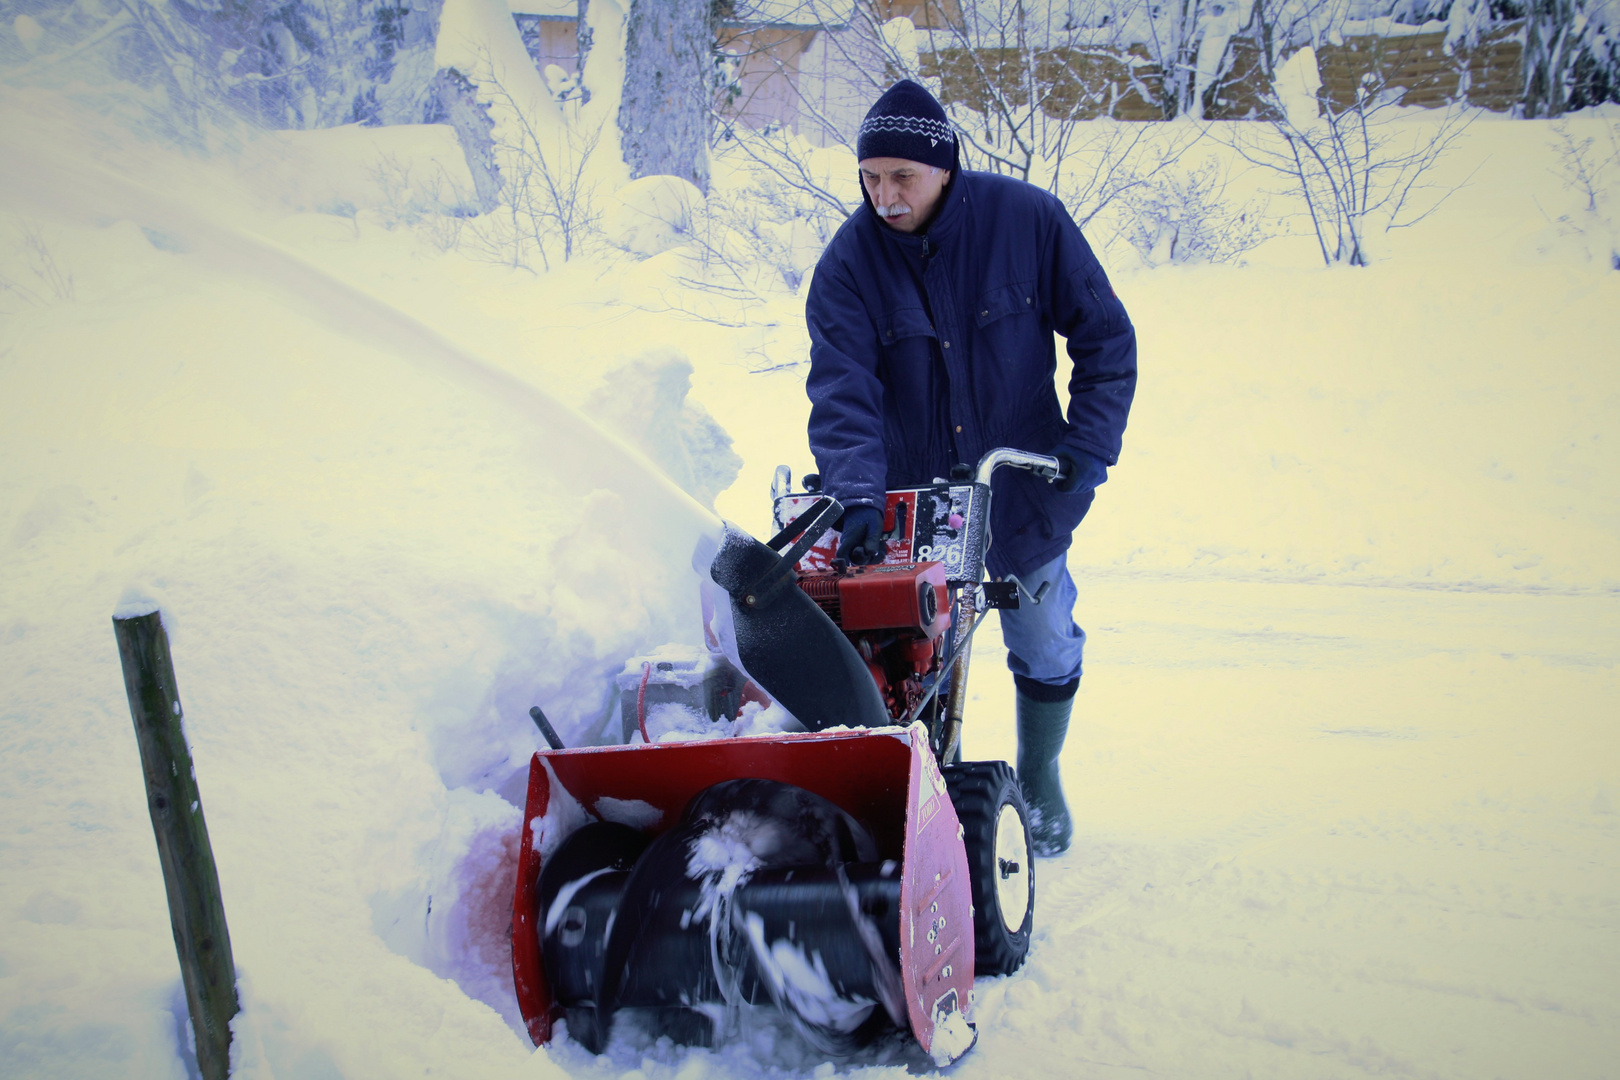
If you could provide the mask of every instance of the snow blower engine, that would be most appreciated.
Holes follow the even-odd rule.
[[[993,471],[1005,464],[1057,479],[1059,464],[1050,457],[1001,448],[986,455],[975,470],[926,487],[888,492],[881,563],[856,568],[836,559],[840,506],[808,475],[801,493],[790,492],[787,468],[778,468],[772,494],[777,536],[764,544],[731,527],[708,569],[724,608],[707,624],[724,626],[731,643],[695,665],[646,658],[638,683],[621,683],[626,745],[565,749],[538,706],[530,711],[548,744],[531,762],[512,921],[513,969],[519,1006],[537,1046],[551,1040],[557,1020],[587,1049],[601,1053],[622,1011],[683,1043],[712,1044],[732,1031],[746,1006],[774,1008],[812,1045],[835,1057],[905,1031],[942,1067],[973,1046],[973,978],[1012,972],[1024,963],[1033,920],[1034,886],[1025,809],[1015,775],[1006,762],[957,762],[971,640],[984,610],[1020,603],[1018,582],[983,583]],[[776,702],[805,732],[647,742],[647,704],[683,696],[723,732],[746,700]]]

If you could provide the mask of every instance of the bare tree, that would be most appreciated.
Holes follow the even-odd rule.
[[[825,0],[804,0],[794,17],[821,19],[823,45],[845,83],[838,96],[853,101],[872,101],[898,77],[913,78],[936,92],[963,140],[965,165],[1010,174],[1048,188],[1092,214],[1141,177],[1127,177],[1126,161],[1147,161],[1148,155],[1136,153],[1151,144],[1166,151],[1154,164],[1171,162],[1198,134],[1192,130],[1167,140],[1147,135],[1145,125],[1089,123],[1096,118],[1156,119],[1163,116],[1160,87],[1147,49],[1129,44],[1141,27],[1110,22],[1107,11],[1124,7],[1146,19],[1147,4],[1132,0],[989,0],[959,5],[941,0],[922,0],[908,7],[916,21],[886,18],[902,5],[856,4],[840,23]],[[785,151],[793,143],[774,131],[752,131],[721,103],[720,141],[844,214],[858,206],[817,180]],[[801,119],[853,153],[853,124],[848,117],[827,117],[814,96],[799,89],[797,104]],[[767,55],[745,58],[757,63],[771,61]]]
[[[1395,123],[1401,92],[1376,73],[1365,74],[1353,102],[1339,106],[1327,94],[1318,97],[1319,117],[1301,116],[1298,102],[1284,101],[1274,89],[1266,101],[1276,119],[1266,124],[1237,125],[1225,138],[1247,161],[1285,176],[1303,202],[1325,264],[1368,265],[1369,230],[1412,226],[1434,211],[1457,188],[1433,186],[1428,175],[1472,119],[1460,106],[1437,113],[1432,128]]]
[[[1132,54],[1118,44],[1130,28],[1092,26],[1104,0],[1086,0],[1089,23],[1061,5],[990,0],[960,9],[929,0],[912,10],[923,26],[883,18],[892,11],[861,3],[839,24],[818,0],[806,0],[794,18],[818,14],[826,47],[849,82],[840,95],[851,100],[873,100],[898,76],[912,77],[935,90],[962,136],[964,164],[1007,173],[1043,185],[1063,199],[1082,227],[1169,182],[1167,171],[1205,134],[1200,125],[1137,123],[1093,118],[1131,108],[1135,115],[1159,115],[1146,50]],[[731,159],[747,177],[748,198],[765,207],[769,229],[794,220],[825,239],[861,202],[852,167],[847,184],[825,174],[826,151],[812,153],[805,139],[771,124],[757,131],[739,120],[730,94],[717,97],[717,156]],[[778,70],[782,85],[797,85],[801,118],[824,131],[853,164],[853,125],[822,114],[818,101]],[[783,247],[760,235],[749,248],[779,270],[781,283],[794,288],[805,268],[798,246]],[[726,223],[728,236],[748,236],[755,226],[721,202],[711,216]],[[730,68],[780,63],[769,52],[737,53]]]
[[[934,90],[961,134],[972,161],[980,166],[1056,189],[1059,169],[1080,123],[1093,118],[1130,115],[1138,119],[1158,119],[1165,115],[1159,92],[1144,70],[1152,66],[1148,56],[1131,56],[1128,30],[1104,17],[1107,0],[1078,0],[1071,4],[1042,0],[986,0],[958,5],[924,0],[919,13],[924,28],[911,32],[884,20],[876,8],[857,4],[850,32],[840,36],[843,61],[869,82],[868,97],[874,98],[898,75],[913,78]]]
[[[1144,196],[1169,175],[1185,154],[1208,134],[1204,126],[1191,124],[1148,124],[1095,121],[1079,127],[1066,146],[1066,159],[1052,168],[1053,187],[1083,230],[1111,209]]]

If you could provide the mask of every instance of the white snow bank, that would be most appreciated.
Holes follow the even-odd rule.
[[[30,760],[28,776],[8,772],[4,820],[42,843],[8,853],[0,906],[46,913],[0,933],[0,1050],[8,1067],[44,1060],[78,1075],[176,1076],[172,946],[108,614],[157,603],[184,628],[174,655],[239,968],[252,981],[238,1029],[249,1075],[395,1076],[427,1067],[445,1075],[529,1075],[532,1049],[516,1025],[507,937],[521,785],[537,736],[525,713],[538,701],[570,743],[589,742],[606,718],[612,675],[627,654],[669,641],[702,641],[693,551],[716,543],[719,523],[647,463],[540,389],[450,345],[424,325],[277,246],[221,223],[255,216],[226,190],[195,207],[101,167],[69,146],[8,142],[0,182],[7,209],[28,214],[58,266],[73,275],[73,298],[11,310],[0,331],[0,530],[6,563],[0,610],[7,761]],[[121,589],[143,581],[142,603]]]
[[[703,205],[705,196],[693,183],[678,177],[657,175],[640,178],[621,188],[611,197],[602,227],[609,242],[643,258],[657,255],[689,240],[693,229],[694,209]]]

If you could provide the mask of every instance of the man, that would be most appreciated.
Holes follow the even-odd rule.
[[[1053,855],[1068,848],[1073,828],[1060,783],[1058,762],[1081,672],[1085,633],[1072,621],[1076,591],[1065,566],[1071,536],[1117,457],[1136,381],[1135,332],[1098,261],[1060,201],[1044,190],[1006,176],[962,171],[954,132],[937,100],[914,81],[900,81],[876,102],[861,125],[856,147],[866,203],[843,224],[818,263],[806,305],[811,345],[809,440],[827,492],[846,506],[839,554],[855,563],[879,560],[886,489],[925,485],[1001,445],[1057,456],[1064,465],[1063,478],[1052,485],[1023,470],[1002,470],[995,476],[988,569],[999,580],[1015,574],[1030,594],[1050,583],[1043,603],[1002,612],[1002,629],[1017,690],[1018,770],[1037,854]],[[1067,417],[1056,400],[1054,331],[1065,337],[1072,366]]]

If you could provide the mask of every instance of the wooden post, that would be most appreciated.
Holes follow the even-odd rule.
[[[181,709],[168,639],[162,625],[160,611],[113,621],[142,765],[150,813],[164,877],[173,934],[195,1038],[198,1064],[203,1080],[225,1080],[229,1073],[230,1021],[238,1011],[234,965],[218,880],[189,749],[183,734]]]

